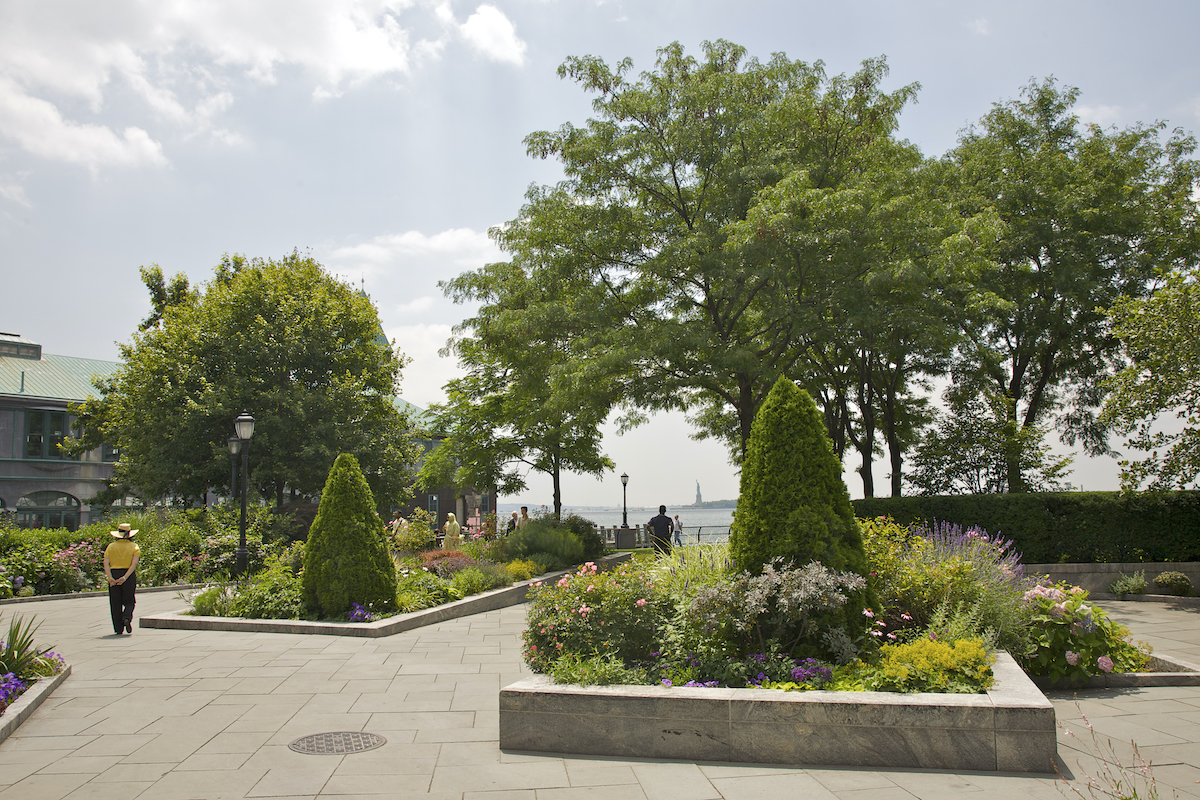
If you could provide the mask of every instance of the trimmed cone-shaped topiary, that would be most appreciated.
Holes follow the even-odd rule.
[[[354,602],[377,611],[394,609],[397,587],[395,571],[385,540],[384,524],[377,514],[373,496],[355,457],[349,454],[340,454],[336,460],[326,481],[316,516],[310,529],[304,556],[303,588],[305,604],[326,618],[344,617]]]
[[[754,420],[741,473],[740,494],[730,536],[731,554],[738,568],[758,575],[766,563],[779,556],[799,567],[815,560],[831,569],[867,574],[862,538],[842,475],[841,465],[834,454],[819,413],[810,395],[782,377],[771,390]]]

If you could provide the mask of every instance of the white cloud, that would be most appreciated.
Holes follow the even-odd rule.
[[[1122,110],[1120,106],[1104,105],[1075,105],[1074,111],[1084,123],[1095,123],[1103,126],[1110,125],[1119,120]]]
[[[441,357],[437,352],[444,347],[452,332],[452,325],[435,323],[389,327],[385,325],[385,334],[395,342],[403,354],[412,360],[403,370],[400,395],[407,401],[426,409],[432,403],[445,401],[445,394],[442,387],[449,381],[464,374],[454,356]]]
[[[81,100],[93,114],[103,114],[108,95],[116,84],[126,87],[143,102],[154,118],[181,129],[186,136],[205,134],[225,144],[239,144],[241,136],[215,123],[234,101],[236,88],[246,81],[274,84],[281,66],[299,67],[310,76],[315,99],[338,96],[351,86],[383,75],[408,73],[413,59],[437,56],[439,44],[412,43],[399,18],[416,0],[209,0],[205,2],[120,0],[97,4],[80,0],[8,0],[0,6],[0,80],[5,80],[4,103],[0,110],[0,132],[37,156],[95,168],[114,164],[167,163],[160,145],[141,127],[96,120],[71,120],[71,108]]]
[[[970,30],[975,33],[982,36],[986,36],[990,35],[990,22],[985,18],[979,18],[967,24],[967,26]]]
[[[25,192],[25,188],[18,178],[15,182],[10,176],[0,175],[0,197],[27,208],[32,207],[32,203],[28,198]]]
[[[374,273],[379,270],[402,267],[413,262],[427,262],[432,260],[457,267],[477,267],[502,258],[502,254],[486,233],[466,228],[458,228],[440,232],[431,236],[415,231],[378,236],[366,243],[338,248],[331,255],[339,268],[344,266],[352,272]]]
[[[144,129],[128,126],[120,136],[108,127],[91,124],[80,124],[66,120],[55,106],[47,101],[24,94],[12,81],[0,77],[0,134],[12,140],[34,155],[84,166],[94,170],[98,167],[110,165],[135,166],[145,164],[159,165],[167,163],[160,144],[152,140]]]
[[[460,28],[460,32],[473,48],[492,60],[519,65],[523,63],[526,45],[517,35],[514,24],[495,6],[485,4],[479,6]]]
[[[395,307],[395,314],[419,314],[424,313],[432,309],[434,305],[434,299],[430,296],[423,296],[397,306]]]

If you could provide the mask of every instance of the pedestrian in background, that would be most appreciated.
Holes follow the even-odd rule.
[[[673,522],[673,533],[675,545],[682,546],[682,526],[678,515],[675,515]]]
[[[132,633],[132,620],[135,604],[136,578],[136,568],[140,554],[140,548],[131,540],[139,532],[127,523],[121,523],[116,530],[109,533],[118,540],[109,544],[105,550],[103,558],[103,568],[108,582],[109,590],[110,611],[115,634]]]
[[[659,514],[650,520],[648,524],[651,530],[651,544],[658,553],[667,554],[671,551],[671,539],[672,519],[666,515],[666,505],[659,505]]]

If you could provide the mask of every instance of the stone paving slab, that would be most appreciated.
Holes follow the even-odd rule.
[[[82,797],[157,800],[264,797],[453,800],[543,800],[547,798],[780,798],[1011,798],[1023,800],[1063,797],[1055,778],[1035,776],[908,770],[810,768],[505,753],[498,746],[499,687],[530,676],[519,655],[525,608],[514,606],[381,638],[364,638],[137,628],[132,636],[109,635],[107,601],[97,597],[53,600],[21,608],[43,623],[38,636],[71,662],[72,676],[0,746],[0,799],[59,800]],[[1100,720],[1123,755],[1130,745],[1115,737],[1144,730],[1158,742],[1141,749],[1153,758],[1161,796],[1198,797],[1200,774],[1200,687],[1136,687],[1049,693],[1060,721]],[[1197,612],[1151,603],[1104,604],[1114,618],[1162,651],[1196,663],[1200,645]],[[303,735],[351,728],[382,734],[388,743],[376,751],[342,756],[307,756],[287,751],[286,743]],[[1065,730],[1087,732],[1081,722],[1059,726],[1059,770],[1088,795],[1081,778],[1096,767],[1087,738],[1067,736]],[[398,704],[454,693],[450,711],[382,711],[370,707],[375,698]],[[168,611],[179,603],[169,593],[138,595],[138,614]],[[338,674],[381,659],[392,679],[342,677]],[[453,663],[425,663],[426,654],[454,649]],[[409,675],[411,666],[439,668]]]

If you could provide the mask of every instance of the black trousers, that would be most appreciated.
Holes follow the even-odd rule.
[[[109,594],[110,608],[114,630],[118,634],[123,632],[127,623],[131,625],[135,605],[136,571],[123,584],[109,586]],[[111,573],[114,579],[124,576],[128,569],[112,568]]]

